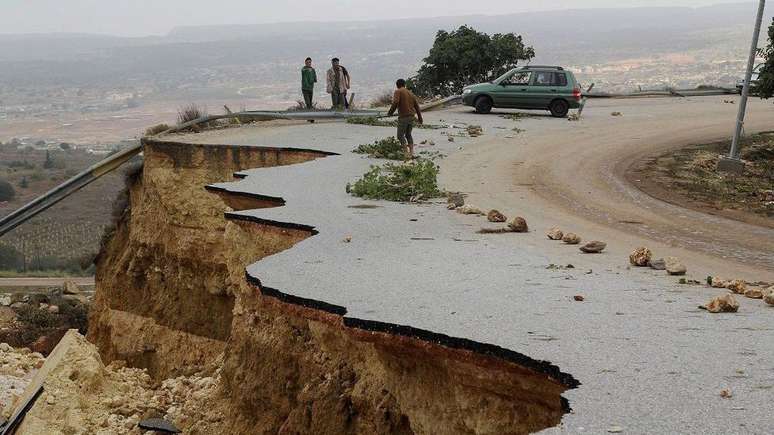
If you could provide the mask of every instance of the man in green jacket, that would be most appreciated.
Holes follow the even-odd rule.
[[[302,69],[301,73],[302,91],[305,103],[307,109],[312,109],[313,105],[314,85],[317,81],[316,71],[312,66],[312,59],[308,57],[305,61],[305,65]]]

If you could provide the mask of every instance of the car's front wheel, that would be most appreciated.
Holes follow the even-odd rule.
[[[569,104],[564,100],[559,99],[552,101],[549,107],[552,116],[560,118],[563,118],[567,116],[569,109]]]
[[[475,111],[480,114],[486,114],[490,113],[493,105],[492,99],[486,96],[481,96],[476,99],[475,104]]]

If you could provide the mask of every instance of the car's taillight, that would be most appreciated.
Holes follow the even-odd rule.
[[[576,87],[576,88],[573,89],[573,97],[578,101],[580,101],[582,96],[581,91],[581,89]]]

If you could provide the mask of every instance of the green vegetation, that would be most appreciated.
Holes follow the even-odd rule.
[[[8,181],[0,179],[0,202],[4,201],[8,201],[13,200],[16,194],[15,190],[12,185]]]
[[[349,192],[356,196],[368,199],[382,199],[392,201],[413,201],[438,197],[442,195],[438,188],[437,177],[439,169],[432,160],[419,159],[405,164],[393,164],[389,163],[381,167],[373,165],[370,170],[350,188]]]
[[[43,168],[46,169],[52,169],[54,166],[54,162],[49,151],[47,149],[45,155],[45,160],[43,164]]]
[[[404,160],[406,157],[405,147],[394,137],[388,137],[388,138],[377,140],[370,144],[362,144],[352,151],[353,153],[366,154],[370,157],[394,160]]]
[[[768,41],[767,46],[759,50],[759,54],[764,58],[764,63],[759,72],[758,83],[754,90],[754,92],[762,98],[771,98],[774,94],[774,18],[768,30]]]
[[[534,48],[525,46],[522,37],[512,33],[489,35],[467,26],[463,26],[452,32],[442,30],[437,32],[433,46],[417,74],[409,80],[408,87],[418,95],[427,97],[438,96],[447,96],[461,93],[464,86],[491,80],[503,74],[517,65],[519,61],[528,61],[535,56]]]
[[[387,121],[374,116],[364,116],[360,117],[353,117],[347,118],[347,123],[352,124],[365,125],[383,127],[397,127],[397,120],[394,119]],[[444,128],[444,126],[429,124],[424,124],[415,123],[414,128],[421,129],[439,129]]]

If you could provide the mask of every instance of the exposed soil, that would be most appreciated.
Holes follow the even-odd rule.
[[[293,164],[325,156],[321,153],[302,150],[225,146],[202,146],[148,141],[145,145],[145,165],[142,176],[130,186],[130,204],[98,259],[96,299],[90,320],[89,336],[106,362],[124,360],[131,366],[145,368],[156,381],[194,374],[216,377],[216,387],[208,395],[211,411],[221,416],[211,420],[171,415],[185,433],[228,433],[401,434],[418,433],[503,434],[526,433],[557,425],[569,407],[560,394],[578,382],[551,365],[507,350],[412,329],[344,318],[345,308],[293,296],[246,279],[245,267],[257,260],[289,248],[316,233],[312,228],[230,215],[227,204],[244,206],[226,198],[228,192],[204,190],[206,184],[230,179],[234,172],[250,168]],[[261,206],[282,205],[260,202]]]
[[[743,139],[741,146],[741,157],[745,164],[745,172],[738,176],[723,173],[717,170],[717,164],[722,154],[727,153],[730,143],[726,141],[688,147],[638,161],[626,175],[627,180],[654,197],[673,204],[754,224],[774,228],[774,152],[774,133],[762,133]]]

